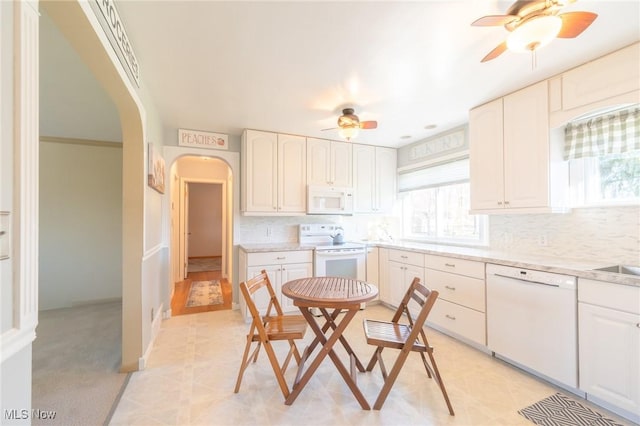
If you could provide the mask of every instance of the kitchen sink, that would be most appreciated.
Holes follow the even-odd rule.
[[[619,265],[615,265],[611,266],[593,269],[598,271],[618,273],[620,274],[640,276],[640,267],[635,266]]]

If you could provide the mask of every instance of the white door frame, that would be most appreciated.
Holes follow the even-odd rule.
[[[218,184],[222,185],[222,194],[221,198],[223,215],[222,216],[222,248],[221,271],[223,278],[228,278],[227,254],[229,251],[227,246],[228,242],[228,212],[229,214],[227,193],[228,180],[214,179],[184,178],[180,176],[180,191],[179,195],[180,199],[179,224],[180,234],[181,235],[179,243],[180,244],[179,253],[180,259],[186,260],[187,244],[187,218],[185,217],[188,207],[184,205],[186,201],[185,197],[185,193],[188,183]],[[181,276],[186,277],[187,269],[184,260],[180,265],[180,270]]]

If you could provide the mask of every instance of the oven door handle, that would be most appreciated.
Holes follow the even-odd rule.
[[[359,255],[364,255],[366,254],[364,250],[356,250],[354,251],[343,252],[321,251],[316,251],[316,256],[319,257],[351,257]]]

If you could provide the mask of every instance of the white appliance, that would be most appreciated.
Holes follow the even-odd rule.
[[[487,341],[489,349],[500,357],[530,369],[571,388],[577,388],[577,286],[576,277],[540,271],[529,270],[499,265],[487,264],[486,271],[487,283]]]
[[[348,215],[353,214],[353,205],[354,201],[353,192],[353,188],[324,186],[317,186],[309,185],[307,193],[308,197],[307,202],[307,213],[312,214],[344,214]]]
[[[344,231],[340,225],[328,224],[307,224],[303,225],[299,225],[299,241],[301,245],[310,245],[314,246],[314,276],[329,276],[346,277],[361,280],[366,280],[366,246],[360,243],[346,242],[338,244],[334,244],[334,240],[339,241],[345,241],[341,238],[333,238],[337,235],[340,235]],[[364,310],[364,304],[360,307]]]

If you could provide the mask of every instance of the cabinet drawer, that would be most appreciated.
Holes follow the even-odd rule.
[[[480,279],[484,279],[485,275],[485,264],[482,262],[473,261],[443,256],[425,255],[425,267],[442,271],[458,274]]]
[[[463,307],[439,298],[434,305],[428,318],[429,322],[479,344],[486,346],[486,333],[485,314],[468,308]]]
[[[285,251],[269,252],[249,253],[247,256],[247,266],[270,265],[277,264],[304,263],[313,262],[313,250],[308,250],[306,251]]]
[[[619,310],[635,314],[640,314],[640,287],[619,284],[580,278],[578,281],[578,301]]]
[[[389,250],[389,260],[412,265],[423,267],[424,265],[424,259],[425,255],[421,253],[399,250]]]
[[[427,287],[439,291],[439,298],[465,306],[481,312],[485,312],[485,281],[481,279],[458,275],[430,269],[425,269],[425,280]]]

